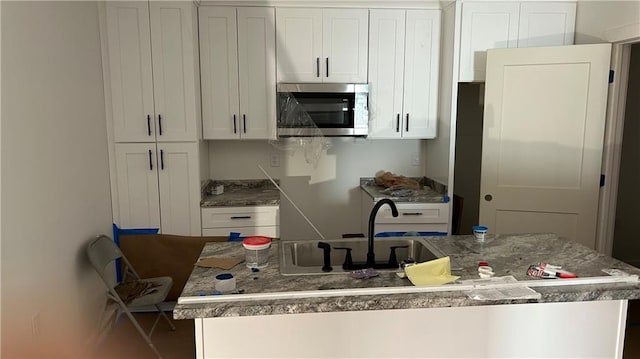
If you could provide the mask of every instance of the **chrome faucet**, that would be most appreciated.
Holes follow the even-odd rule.
[[[391,208],[393,217],[398,217],[398,212],[397,208],[395,204],[392,200],[386,198],[377,202],[372,209],[370,213],[368,225],[368,248],[366,266],[372,268],[373,268],[375,264],[374,241],[374,224],[376,215],[380,207],[387,203]]]

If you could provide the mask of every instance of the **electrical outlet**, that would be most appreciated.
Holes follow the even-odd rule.
[[[420,161],[419,156],[417,152],[415,152],[411,154],[411,162],[413,166],[418,166],[420,165]]]
[[[278,154],[271,154],[270,159],[270,163],[271,167],[279,167],[280,165],[280,155]]]

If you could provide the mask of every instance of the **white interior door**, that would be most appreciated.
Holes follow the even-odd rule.
[[[481,180],[480,223],[488,226],[491,233],[553,232],[594,249],[595,241],[599,186],[611,45],[607,44],[557,47],[488,50],[484,117]]]

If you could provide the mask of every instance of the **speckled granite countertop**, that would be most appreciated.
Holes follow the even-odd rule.
[[[384,186],[376,185],[372,177],[360,178],[360,188],[376,202],[382,199],[387,198],[397,202],[437,203],[449,202],[445,197],[447,193],[447,186],[425,177],[419,178],[411,178],[418,181],[422,187],[418,190],[399,190],[395,191],[385,188]]]
[[[202,195],[201,207],[232,206],[280,205],[280,194],[278,189],[268,180],[227,180],[223,181],[215,180],[210,180],[204,187]],[[224,189],[223,193],[218,195],[212,194],[214,188],[218,185],[223,185]]]
[[[195,267],[181,294],[181,298],[208,295],[214,292],[214,276],[222,272],[232,272],[236,278],[238,288],[244,290],[244,294],[217,296],[226,297],[224,301],[210,303],[176,304],[173,314],[175,319],[305,313],[392,309],[446,307],[509,304],[634,299],[640,298],[640,284],[624,283],[533,287],[541,295],[541,299],[480,301],[470,299],[464,291],[454,289],[457,284],[449,284],[453,290],[445,291],[367,295],[342,295],[322,296],[321,291],[335,289],[395,287],[399,289],[412,286],[409,280],[399,278],[392,272],[380,272],[380,276],[364,280],[353,279],[346,274],[284,276],[279,273],[279,241],[274,241],[270,251],[270,261],[268,267],[255,273],[241,264],[228,271]],[[550,234],[488,236],[484,243],[478,242],[471,236],[424,237],[447,254],[464,269],[452,273],[462,279],[478,279],[477,264],[480,260],[488,261],[493,268],[497,277],[511,275],[519,281],[568,281],[563,279],[536,279],[526,276],[528,265],[543,261],[557,265],[582,277],[606,276],[602,269],[613,268],[620,269],[630,274],[640,275],[640,269],[631,266],[577,244]],[[243,257],[243,249],[240,243],[227,242],[223,243],[207,243],[200,257]],[[317,296],[289,299],[251,299],[246,295],[264,293],[293,292],[300,291],[318,291]]]

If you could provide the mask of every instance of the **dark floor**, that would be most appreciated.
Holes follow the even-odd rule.
[[[100,343],[92,359],[152,359],[157,357],[134,327],[126,316],[122,315],[113,331]],[[177,331],[171,331],[165,319],[161,319],[150,338],[164,359],[184,359],[195,358],[194,320],[173,320]],[[152,326],[158,313],[135,313],[134,315],[142,327],[148,332]]]
[[[117,325],[98,347],[93,359],[151,359],[156,357],[153,352],[125,316],[121,316]],[[170,331],[166,322],[162,318],[151,338],[164,359],[180,359],[195,358],[194,320],[178,320],[174,321],[177,331]],[[631,300],[629,304],[623,359],[635,359],[640,358],[640,300]],[[156,317],[156,313],[136,313],[135,316],[143,328],[149,331]]]

